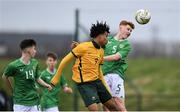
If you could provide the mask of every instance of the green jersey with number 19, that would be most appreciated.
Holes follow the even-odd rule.
[[[120,60],[114,61],[104,61],[104,62],[102,69],[105,76],[108,73],[115,73],[119,74],[122,79],[125,79],[125,72],[128,66],[126,60],[128,54],[131,49],[131,47],[130,43],[127,39],[123,40],[117,40],[113,37],[108,37],[108,42],[106,46],[105,45],[104,54],[105,56],[112,55],[118,53],[120,54],[121,58]]]
[[[36,89],[35,83],[36,79],[40,76],[39,66],[38,65],[38,61],[32,58],[28,64],[24,64],[21,59],[17,59],[9,64],[6,68],[4,72],[4,75],[13,77],[14,81],[13,88],[13,102],[14,104],[18,104],[27,106],[31,106],[38,105],[39,101],[39,97],[37,92]]]

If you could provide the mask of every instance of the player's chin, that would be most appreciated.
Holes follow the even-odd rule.
[[[104,44],[100,47],[105,48],[106,44]]]
[[[123,40],[124,39],[126,39],[131,35],[128,35],[124,36]]]
[[[32,58],[36,57],[35,56],[35,54],[31,55]]]
[[[104,43],[104,47],[108,42],[107,39]]]

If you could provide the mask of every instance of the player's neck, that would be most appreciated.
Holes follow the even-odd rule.
[[[22,53],[22,55],[20,59],[24,64],[29,64],[30,62],[31,57],[28,55],[24,53]]]
[[[118,40],[124,40],[124,39],[121,33],[119,32],[115,35],[115,39]]]
[[[93,39],[94,43],[95,41],[100,47],[100,45],[96,39]]]
[[[56,71],[55,67],[48,67],[47,69],[50,73],[54,74],[52,73],[55,73],[55,69]]]
[[[54,72],[55,68],[53,67],[49,67],[48,70],[52,72]]]

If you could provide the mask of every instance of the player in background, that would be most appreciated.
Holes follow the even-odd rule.
[[[127,39],[131,34],[132,31],[135,27],[133,23],[125,20],[122,20],[119,25],[119,29],[117,34],[113,37],[114,36],[109,36],[108,38],[108,42],[104,50],[105,55],[104,59],[104,63],[102,68],[104,76],[106,81],[109,86],[110,90],[114,100],[115,100],[117,106],[118,105],[121,109],[122,111],[126,111],[125,105],[124,101],[125,97],[124,83],[125,77],[125,72],[128,66],[126,61],[128,55],[131,50],[131,46],[129,41]],[[108,110],[106,107],[105,110]]]
[[[42,90],[41,100],[40,102],[42,110],[43,111],[48,112],[52,111],[53,112],[59,112],[58,108],[59,102],[59,93],[61,89],[62,86],[63,91],[66,93],[72,93],[72,89],[69,87],[68,86],[65,79],[63,75],[62,75],[58,84],[49,92],[48,89],[43,87]],[[56,69],[55,67],[57,63],[57,55],[54,53],[51,52],[47,53],[46,57],[46,61],[47,69],[42,72],[40,78],[45,81],[45,82],[50,83],[50,81],[55,74],[56,73]]]
[[[100,22],[102,23],[97,22],[97,24],[92,24],[92,26],[90,30],[90,36],[92,39],[92,41],[86,42],[84,42],[80,44],[75,48],[67,55],[65,56],[61,62],[55,75],[52,79],[51,82],[53,85],[57,85],[58,81],[59,83],[59,78],[61,77],[62,71],[64,68],[66,66],[75,59],[76,59],[72,69],[73,73],[72,80],[76,83],[77,87],[88,110],[93,111],[98,111],[98,107],[97,103],[101,103],[106,106],[109,110],[115,110],[113,111],[119,110],[116,106],[114,101],[110,93],[106,87],[106,83],[103,76],[100,66],[103,62],[104,50],[101,48],[104,47],[107,42],[107,37],[109,33],[109,28],[106,23]]]
[[[14,103],[13,107],[14,111],[18,111],[16,112],[23,111],[38,111],[39,99],[38,93],[37,93],[35,85],[36,82],[45,87],[49,89],[47,90],[51,90],[52,88],[49,84],[45,83],[42,79],[39,78],[40,74],[38,61],[35,59],[34,58],[34,57],[36,53],[36,42],[32,39],[26,39],[22,41],[21,41],[20,45],[21,53],[21,58],[17,59],[9,64],[6,68],[2,76],[4,80],[13,93],[13,103]],[[12,77],[14,81],[14,84],[12,84],[12,80],[10,80],[10,77]]]

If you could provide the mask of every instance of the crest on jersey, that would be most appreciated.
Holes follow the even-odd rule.
[[[51,79],[51,77],[47,77],[47,79]]]
[[[125,46],[121,44],[120,43],[119,48],[123,48]]]
[[[23,69],[20,69],[20,72],[23,72]]]

